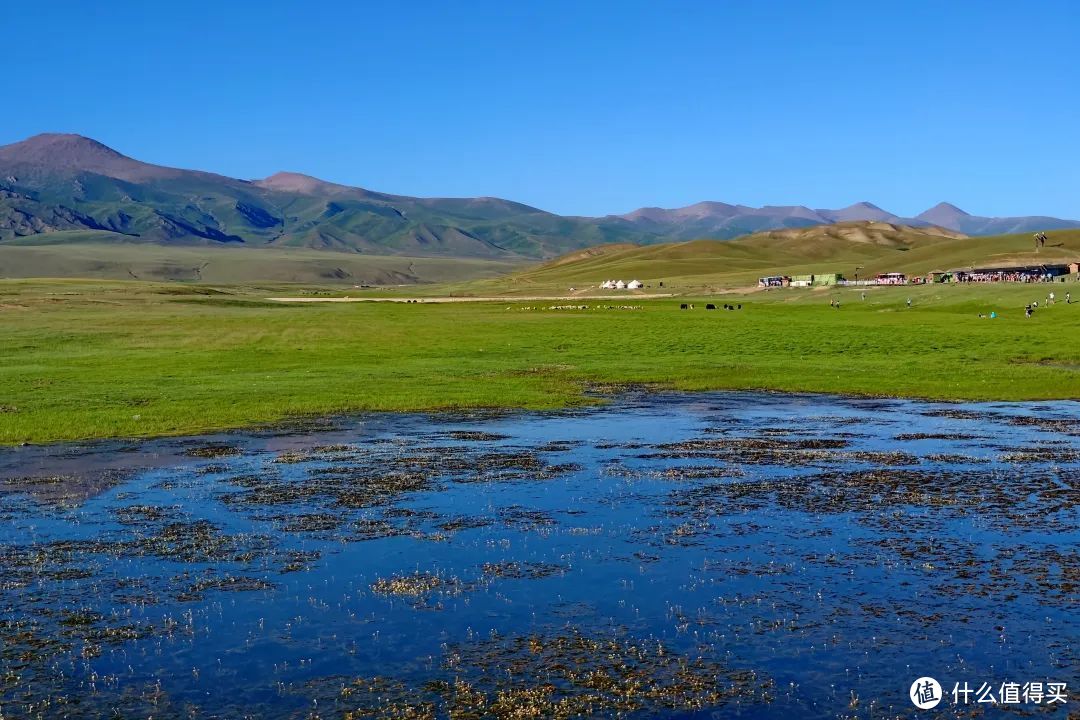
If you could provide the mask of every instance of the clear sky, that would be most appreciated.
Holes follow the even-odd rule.
[[[1080,219],[1080,1],[942,0],[623,2],[580,0],[440,2],[121,0],[102,2],[7,2],[0,13],[5,71],[0,109],[0,145],[44,131],[80,132],[141,160],[251,178],[285,169],[387,192],[427,196],[502,196],[564,214],[614,214],[646,205],[679,206],[702,200],[837,207],[867,199],[903,216],[946,199],[977,215],[1047,214]]]

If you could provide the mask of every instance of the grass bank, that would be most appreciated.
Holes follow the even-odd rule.
[[[912,396],[939,399],[1055,399],[1080,397],[1080,304],[1059,304],[1025,320],[1022,305],[1045,296],[1047,286],[1001,286],[874,289],[861,301],[860,291],[781,291],[715,298],[711,302],[743,302],[742,312],[679,309],[680,299],[635,302],[641,310],[526,310],[540,303],[420,304],[276,304],[263,298],[297,293],[290,288],[64,281],[0,281],[0,444],[186,433],[271,422],[294,416],[368,410],[417,410],[482,407],[554,408],[588,401],[582,391],[591,383],[653,383],[679,389],[760,389]],[[993,309],[1002,316],[994,321],[977,317]],[[841,310],[830,308],[831,298],[841,299]],[[1059,297],[1072,286],[1056,285]]]

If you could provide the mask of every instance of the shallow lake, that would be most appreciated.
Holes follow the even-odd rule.
[[[910,717],[909,687],[922,675],[938,679],[945,699],[925,716],[1001,714],[1002,684],[1067,683],[1068,705],[1042,700],[1007,706],[1062,719],[1080,705],[1080,403],[954,404],[770,394],[626,394],[604,408],[539,414],[382,415],[335,419],[312,425],[205,437],[0,450],[0,717],[579,717]],[[963,684],[990,687],[995,704],[951,693]]]

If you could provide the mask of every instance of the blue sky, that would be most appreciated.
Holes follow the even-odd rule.
[[[423,196],[502,196],[565,214],[614,214],[645,205],[680,206],[701,200],[836,207],[867,199],[899,214],[914,214],[943,199],[979,215],[1044,214],[1080,218],[1080,52],[1076,47],[1080,2],[855,1],[725,2],[504,2],[246,2],[55,2],[7,3],[2,14],[6,62],[0,145],[43,131],[81,132],[142,160],[251,178],[287,169],[382,191]]]

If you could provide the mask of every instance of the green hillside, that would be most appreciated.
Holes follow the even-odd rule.
[[[494,258],[544,258],[594,244],[629,241],[641,243],[657,241],[663,237],[619,218],[579,218],[558,216],[523,204],[495,198],[420,198],[386,194],[330,183],[294,173],[281,173],[259,181],[240,180],[210,173],[157,166],[131,159],[93,140],[79,136],[46,134],[0,148],[0,244],[56,243],[48,234],[69,231],[105,231],[110,241],[182,245],[241,245],[260,248],[294,247],[392,255]]]
[[[761,233],[734,241],[696,241],[642,246],[630,243],[603,244],[576,251],[541,264],[527,265],[528,260],[516,255],[495,258],[446,255],[406,254],[407,246],[374,247],[371,252],[333,252],[284,243],[258,248],[245,244],[161,244],[106,231],[61,231],[12,239],[0,244],[0,278],[63,277],[115,280],[238,282],[290,282],[316,284],[369,285],[425,284],[424,294],[505,295],[582,295],[611,294],[598,288],[605,279],[640,280],[648,286],[641,292],[691,294],[752,287],[760,276],[839,272],[850,279],[891,271],[913,274],[975,266],[1069,262],[1080,259],[1080,230],[1053,231],[1046,246],[1035,252],[1028,234],[970,238],[937,229],[916,229],[882,223],[858,222]]]
[[[648,286],[642,292],[668,291],[683,294],[752,287],[760,276],[839,272],[849,279],[887,272],[914,274],[976,266],[1052,263],[1080,261],[1080,230],[1051,231],[1047,245],[1035,252],[1032,238],[1026,234],[971,238],[935,229],[917,229],[880,223],[859,222],[761,233],[732,241],[697,241],[647,246],[616,245],[579,251],[504,278],[474,283],[468,289],[479,295],[487,293],[527,294],[548,293],[566,294],[571,287],[581,294],[605,294],[597,286],[607,279],[640,280]]]
[[[192,246],[230,246],[315,249],[380,255],[540,260],[591,247],[628,243],[646,245],[700,238],[728,239],[755,233],[760,236],[815,234],[820,226],[842,228],[851,221],[913,226],[933,231],[929,224],[974,234],[1080,227],[1078,222],[1048,217],[980,218],[944,202],[915,218],[902,219],[864,201],[840,210],[815,210],[802,206],[767,206],[756,208],[709,201],[677,209],[641,208],[628,214],[599,217],[562,216],[517,202],[491,197],[457,198],[425,198],[396,195],[337,184],[286,171],[258,180],[243,180],[207,172],[159,166],[133,159],[86,137],[64,134],[42,134],[0,148],[0,245],[57,244],[56,233],[109,233],[95,237],[100,242]],[[736,252],[732,262],[748,260]],[[793,260],[778,253],[777,260]]]

